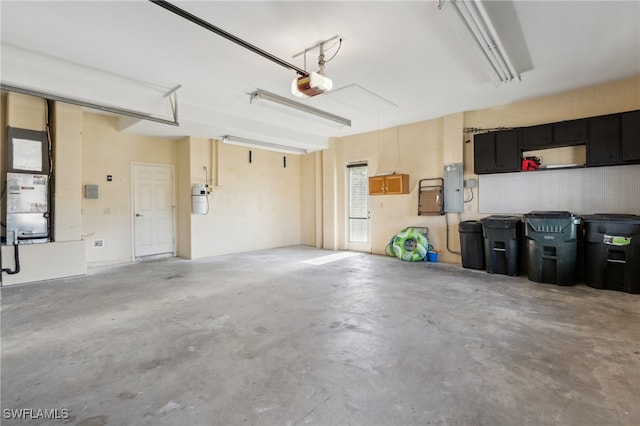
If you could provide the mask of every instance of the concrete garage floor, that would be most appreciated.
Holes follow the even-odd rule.
[[[2,409],[10,409],[69,409],[70,419],[50,421],[18,421],[2,419],[2,424],[154,425],[640,425],[640,296],[583,286],[560,287],[443,264],[407,263],[389,257],[361,254],[319,266],[301,262],[334,253],[305,247],[290,247],[195,261],[172,259],[113,267],[82,277],[3,288],[2,295]]]

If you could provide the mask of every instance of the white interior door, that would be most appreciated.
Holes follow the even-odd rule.
[[[350,250],[366,252],[371,252],[371,247],[369,235],[369,226],[370,222],[369,215],[368,167],[366,163],[352,164],[347,166],[347,201],[346,248]]]
[[[133,191],[134,255],[137,257],[171,253],[175,252],[174,238],[173,167],[164,165],[133,164]]]

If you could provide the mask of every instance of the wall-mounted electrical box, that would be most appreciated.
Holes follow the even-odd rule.
[[[463,212],[464,208],[464,199],[463,186],[464,182],[463,177],[463,163],[454,163],[444,165],[444,212]]]
[[[85,198],[90,199],[98,199],[99,192],[99,188],[98,185],[90,184],[86,185],[85,186]]]

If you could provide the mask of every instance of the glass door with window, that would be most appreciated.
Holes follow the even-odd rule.
[[[347,208],[348,216],[346,246],[347,250],[352,250],[370,252],[369,231],[369,205],[368,176],[368,168],[366,163],[347,165]]]

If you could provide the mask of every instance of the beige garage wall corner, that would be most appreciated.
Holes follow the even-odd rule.
[[[322,191],[323,195],[322,216],[322,222],[323,248],[333,250],[338,250],[338,224],[337,199],[338,195],[337,180],[337,154],[339,139],[335,138],[330,138],[329,143],[329,148],[322,151]]]
[[[131,162],[168,165],[176,166],[178,155],[177,141],[170,139],[130,134],[119,131],[118,118],[85,112],[83,118],[82,158],[83,163],[82,176],[82,185],[93,184],[99,186],[99,197],[95,199],[82,198],[82,236],[86,240],[87,260],[89,266],[97,266],[130,262],[132,258],[133,232],[132,226],[131,185]],[[94,240],[102,240],[103,245],[95,248],[92,244]],[[112,175],[112,181],[107,181],[107,175]]]
[[[218,166],[217,175],[220,183],[209,196],[209,212],[204,215],[191,213],[191,258],[198,258],[270,248],[301,244],[301,157],[282,153],[225,144],[218,144]],[[203,167],[207,165],[211,155],[211,145],[208,139],[190,138],[190,184],[204,181]],[[253,151],[249,163],[249,150]],[[283,165],[286,156],[286,167]]]
[[[323,187],[325,220],[324,224],[325,248],[344,249],[347,245],[347,183],[345,177],[347,164],[367,160],[370,175],[396,172],[410,174],[410,193],[405,195],[378,195],[369,197],[370,218],[370,235],[371,251],[376,254],[384,254],[390,238],[407,226],[428,227],[431,244],[442,251],[442,261],[457,262],[457,256],[445,253],[446,244],[445,221],[443,216],[417,216],[419,179],[443,177],[444,167],[444,119],[434,119],[378,131],[335,139],[328,150],[323,151]],[[450,147],[451,152],[460,157],[458,162],[462,161],[462,141],[457,130],[452,137],[456,140]],[[459,116],[449,125],[453,128],[460,127]]]
[[[55,167],[54,196],[53,203],[54,209],[53,238],[57,241],[81,241],[81,209],[82,191],[81,187],[82,177],[82,126],[83,116],[81,108],[77,106],[56,102],[54,106],[53,117],[53,156]]]
[[[191,137],[186,137],[177,141],[176,199],[177,203],[177,255],[180,257],[190,259],[192,258],[191,243],[191,172],[190,168],[191,160]]]
[[[318,188],[316,181],[317,177],[316,168],[316,158],[319,154],[315,152],[304,155],[300,157],[301,178],[300,195],[301,207],[300,205],[301,228],[301,244],[314,247],[316,246],[316,226],[317,220],[316,215],[317,211],[316,206],[318,199],[316,192]]]
[[[0,92],[0,175],[3,180],[5,178],[6,168],[7,143],[6,139],[7,135],[7,104],[8,92]],[[0,216],[2,223],[6,223],[5,210],[4,204],[0,202]]]

